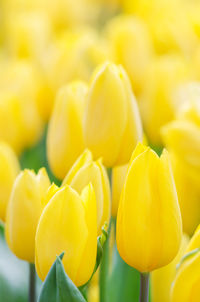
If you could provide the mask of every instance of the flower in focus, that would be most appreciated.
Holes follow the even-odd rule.
[[[97,68],[93,75],[91,80],[87,97],[86,108],[84,118],[84,132],[85,144],[92,152],[95,159],[101,157],[102,157],[104,164],[109,167],[116,165],[122,165],[128,162],[132,152],[138,141],[142,140],[142,129],[140,117],[136,101],[134,97],[128,77],[124,69],[120,66],[107,62]]]
[[[160,158],[157,155],[153,150],[141,144],[138,144],[132,155],[121,196],[117,218],[117,248],[123,260],[128,264],[141,272],[149,272],[168,264],[174,259],[178,252],[180,246],[182,235],[182,226],[181,217],[176,190],[171,169],[168,153],[165,149]]]
[[[47,141],[47,154],[49,163],[52,170],[56,177],[60,179],[64,178],[67,172],[74,162],[84,149],[83,130],[82,124],[83,116],[85,105],[85,97],[88,90],[87,85],[82,82],[73,82],[64,87],[60,89],[57,95],[55,106],[51,117],[48,130]]]
[[[92,185],[90,184],[82,191],[81,195],[67,185],[56,192],[45,207],[39,222],[36,234],[36,269],[39,276],[43,281],[56,258],[56,256],[64,252],[63,265],[70,279],[78,286],[85,284],[91,276],[96,262],[97,242],[97,229],[96,206],[95,194]]]
[[[6,225],[5,229],[6,239],[8,245],[14,254],[19,258],[34,263],[35,257],[35,235],[38,222],[43,208],[42,201],[50,185],[49,179],[45,169],[43,168],[39,170],[37,176],[33,171],[29,170],[25,170],[20,173],[17,177],[14,183],[11,194],[7,209],[6,220]]]
[[[101,160],[93,161],[92,154],[89,150],[85,150],[81,156],[77,160],[72,167],[66,176],[63,182],[63,185],[68,184],[80,194],[86,185],[91,182],[93,186],[95,193],[97,205],[97,226],[98,234],[101,234],[101,229],[105,222],[109,223],[110,215],[110,188],[108,176],[106,171],[102,164]]]
[[[4,221],[5,221],[6,210],[9,199],[13,184],[18,173],[19,173],[20,169],[19,163],[17,157],[14,152],[10,146],[3,142],[0,142],[0,219]]]

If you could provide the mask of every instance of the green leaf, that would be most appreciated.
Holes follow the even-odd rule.
[[[79,290],[70,279],[65,272],[62,262],[62,259],[64,255],[64,253],[62,253],[56,260],[52,266],[43,284],[40,295],[37,302],[86,302],[86,301]]]

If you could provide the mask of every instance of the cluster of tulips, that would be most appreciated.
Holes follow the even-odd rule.
[[[70,302],[181,302],[200,302],[200,2],[193,0],[47,0],[1,0],[0,5],[0,218],[0,302]],[[18,298],[15,287],[3,287],[13,278],[12,263],[17,263],[19,272],[23,261],[30,263],[29,290],[26,298]],[[5,273],[2,267],[8,256],[13,258]],[[36,148],[39,153],[34,164]],[[9,291],[13,293],[9,299]]]

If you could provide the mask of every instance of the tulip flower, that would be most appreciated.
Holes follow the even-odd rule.
[[[10,146],[3,142],[0,142],[0,217],[4,222],[5,220],[6,210],[9,199],[13,184],[18,173],[19,173],[20,169],[19,163],[17,157],[14,152]]]
[[[145,70],[151,59],[153,54],[153,48],[146,25],[141,19],[130,16],[122,16],[124,15],[113,18],[107,25],[105,30],[105,34],[112,49],[113,57],[117,63],[122,64],[126,70],[129,76],[134,89],[133,89],[136,94],[140,93],[142,88],[141,85],[145,79]]]
[[[175,115],[174,103],[174,99],[173,97],[178,86],[185,82],[189,76],[188,66],[182,57],[173,55],[169,55],[156,58],[149,65],[146,72],[144,81],[143,86],[143,90],[140,97],[139,102],[139,106],[141,111],[141,115],[144,123],[144,127],[147,137],[152,144],[158,146],[162,145],[160,130],[162,126],[174,119]]]
[[[181,217],[176,190],[171,169],[168,153],[165,149],[160,158],[157,155],[153,150],[139,143],[132,155],[121,196],[117,218],[117,244],[118,250],[123,260],[128,264],[143,273],[149,272],[169,264],[174,259],[178,252],[180,246],[182,235],[182,226]]]
[[[113,168],[112,173],[112,207],[111,212],[113,217],[116,217],[117,215],[118,208],[120,199],[120,197],[125,180],[125,178],[128,168],[128,164],[121,166],[117,166]]]
[[[17,177],[14,183],[10,198],[7,209],[6,222],[5,232],[8,245],[13,253],[19,258],[34,263],[35,257],[35,237],[36,229],[43,207],[42,202],[50,185],[50,182],[45,169],[43,168],[39,170],[37,176],[33,171],[29,170],[25,170],[20,173]]]
[[[183,223],[183,230],[190,235],[192,235],[200,220],[200,208],[199,204],[200,196],[199,182],[200,170],[200,142],[199,138],[200,134],[200,115],[198,107],[199,106],[194,105],[190,106],[186,106],[186,110],[180,113],[176,120],[163,127],[162,131],[163,139],[167,147],[170,151],[172,160],[172,166],[179,199]]]
[[[116,165],[121,165],[126,164],[129,160],[134,147],[139,140],[142,140],[142,128],[138,109],[131,87],[130,82],[126,73],[122,67],[107,62],[99,67],[93,74],[88,93],[85,113],[84,118],[84,136],[86,145],[92,152],[95,159],[101,157],[102,157],[104,164],[109,167]]]
[[[168,302],[170,301],[170,297],[171,287],[174,279],[176,275],[176,268],[177,266],[184,254],[189,241],[189,237],[188,236],[184,234],[182,240],[181,246],[177,255],[172,262],[171,261],[168,265],[156,270],[152,272],[151,277],[151,290],[152,302]]]
[[[72,167],[69,172],[66,176],[63,182],[63,185],[68,184],[80,194],[86,185],[91,182],[93,186],[95,193],[97,205],[97,226],[98,234],[101,234],[101,229],[105,222],[109,223],[110,215],[110,188],[108,176],[105,169],[102,164],[101,160],[93,161],[92,154],[89,150],[85,150],[81,156],[77,160]]]
[[[74,162],[84,149],[83,133],[82,124],[83,115],[85,104],[85,96],[87,92],[87,85],[82,82],[74,82],[60,89],[57,96],[56,102],[49,125],[47,139],[47,154],[49,163],[52,170],[56,177],[63,179],[67,172]]]
[[[44,280],[56,258],[56,256],[64,252],[63,265],[70,279],[78,286],[85,284],[91,276],[96,262],[97,242],[97,229],[96,206],[95,194],[92,186],[90,183],[82,192],[80,196],[77,192],[67,185],[61,188],[50,200],[44,209],[39,221],[36,234],[36,269],[39,276],[42,280]]]
[[[199,226],[190,241],[185,252],[185,254],[180,263],[174,280],[171,292],[171,297],[170,301],[173,302],[180,302],[178,301],[187,302],[195,302],[199,301],[199,296],[200,280],[199,276],[200,268],[200,228]]]

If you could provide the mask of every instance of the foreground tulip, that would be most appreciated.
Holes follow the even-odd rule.
[[[13,187],[7,209],[6,222],[6,226],[5,230],[6,238],[8,245],[14,254],[19,258],[34,263],[35,257],[35,238],[36,228],[43,208],[42,201],[50,185],[50,182],[45,169],[43,168],[39,170],[37,176],[33,171],[27,170],[22,171],[18,176],[15,181]]]
[[[17,157],[12,149],[6,143],[0,142],[0,217],[4,222],[5,220],[6,210],[13,184],[16,177],[20,170],[19,162],[18,161]]]
[[[180,263],[177,272],[176,276],[174,280],[173,285],[171,292],[171,302],[199,302],[200,286],[200,231],[200,227],[198,227],[187,247],[184,257]]]
[[[121,165],[127,163],[129,160],[134,147],[139,140],[142,140],[142,128],[138,109],[127,74],[121,66],[117,66],[111,63],[105,63],[98,68],[93,75],[90,85],[88,93],[86,108],[84,119],[84,135],[86,146],[92,151],[95,159],[101,157],[103,158],[103,163],[107,166]]]
[[[97,247],[97,229],[95,193],[91,184],[89,184],[82,192],[80,195],[67,185],[63,187],[52,197],[42,213],[38,226],[36,234],[36,269],[39,276],[43,281],[56,258],[56,256],[64,252],[63,264],[67,274],[76,285],[80,286],[86,283],[90,278],[95,266]]]
[[[85,96],[87,92],[87,87],[85,83],[81,82],[74,82],[62,88],[58,93],[55,106],[53,112],[52,116],[50,120],[47,139],[47,153],[50,166],[52,170],[56,177],[63,179],[69,169],[80,154],[83,150],[84,146],[82,124],[83,113],[85,104]]]
[[[63,182],[63,185],[68,184],[80,194],[86,185],[91,182],[93,186],[95,193],[97,205],[97,224],[98,234],[101,234],[101,229],[105,222],[109,223],[110,215],[110,188],[108,176],[105,169],[102,164],[101,160],[93,161],[92,154],[89,150],[85,150],[81,156],[77,160],[72,167],[69,172],[66,176]]]
[[[177,255],[172,262],[168,264],[168,265],[161,268],[152,272],[151,277],[151,290],[152,302],[169,302],[170,300],[171,287],[175,277],[176,273],[176,268],[181,259],[184,254],[189,241],[189,237],[187,235],[183,235],[181,246]]]
[[[124,186],[122,192],[118,211],[117,222],[117,244],[118,250],[123,260],[131,266],[137,269],[141,272],[149,272],[166,265],[172,261],[178,252],[181,243],[182,231],[181,215],[178,203],[177,195],[169,160],[168,154],[165,149],[160,158],[148,147],[139,144],[133,153],[126,177]]]
[[[128,164],[121,166],[117,166],[113,168],[112,173],[112,207],[111,212],[113,217],[116,217],[117,215],[118,208],[120,199],[120,197],[125,180],[125,178],[128,168]]]

